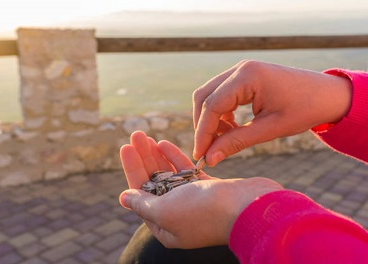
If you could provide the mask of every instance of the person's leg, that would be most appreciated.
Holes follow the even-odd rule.
[[[154,237],[146,225],[142,224],[137,230],[131,239],[120,258],[118,264],[164,264],[168,263],[179,264],[183,263],[188,264],[194,264],[198,263],[203,264],[209,263],[214,264],[220,263],[233,264],[237,264],[239,263],[237,259],[227,246],[218,246],[195,249],[167,249]]]

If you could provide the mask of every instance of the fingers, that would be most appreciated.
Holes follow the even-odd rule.
[[[251,103],[254,96],[254,85],[246,85],[251,83],[251,77],[247,78],[242,69],[244,68],[238,68],[214,91],[204,100],[195,133],[195,142],[193,155],[196,160],[205,154],[210,146],[216,138],[218,132],[222,133],[223,128],[220,121],[226,121],[227,124],[233,126],[237,126],[234,121],[232,112],[236,110],[239,105]],[[228,126],[225,130],[229,130]]]
[[[190,159],[176,146],[168,141],[161,141],[157,144],[159,148],[165,156],[173,165],[178,171],[185,169],[190,169],[194,168],[194,165]]]
[[[149,137],[148,140],[150,144],[153,157],[154,157],[158,166],[160,170],[169,171],[176,171],[175,167],[173,166],[163,154],[158,146],[158,145],[155,140]]]
[[[140,156],[135,147],[128,145],[123,145],[120,150],[120,155],[122,163],[126,176],[128,182],[129,188],[135,188],[133,189],[141,188],[142,184],[146,182],[150,178],[144,166],[144,164]]]
[[[128,209],[133,210],[138,216],[142,218],[147,226],[151,231],[154,236],[166,247],[170,248],[177,247],[178,238],[170,232],[162,228],[159,224],[163,219],[163,215],[158,213],[160,209],[160,205],[156,206],[156,199],[159,199],[163,197],[157,197],[153,195],[140,190],[129,190],[122,192],[119,198],[120,204],[124,207]]]
[[[234,66],[226,71],[218,75],[196,90],[193,94],[193,116],[194,128],[196,129],[200,115],[202,110],[202,106],[206,98],[224,82],[237,68],[240,63],[238,63],[238,64]]]
[[[151,144],[148,139],[147,135],[144,132],[140,131],[135,131],[131,136],[131,145],[136,149],[140,156],[145,168],[148,175],[152,174],[154,172],[159,170],[160,168],[155,158],[158,155],[153,155],[151,148]]]
[[[119,199],[121,205],[126,208],[132,210],[139,216],[143,219],[151,222],[155,222],[155,210],[151,207],[154,203],[155,199],[157,199],[157,197],[152,194],[146,192],[142,190],[134,189],[130,189],[121,193]]]
[[[282,135],[283,130],[279,128],[282,127],[280,119],[277,114],[268,114],[270,115],[255,118],[252,122],[250,122],[245,125],[232,129],[215,139],[207,151],[206,156],[206,161],[209,166],[214,166],[225,158],[246,148],[253,145],[271,140]]]
[[[149,180],[149,176],[154,172],[160,170],[177,172],[181,170],[194,168],[194,165],[190,159],[177,147],[173,144],[167,141],[160,142],[158,145],[155,140],[149,137],[142,131],[136,131],[131,136],[131,144],[123,146],[120,151],[121,160],[128,182],[130,188],[141,188],[142,184]]]
[[[141,188],[142,184],[149,180],[149,175],[158,170],[175,171],[175,169],[170,163],[162,154],[159,149],[156,142],[152,138],[148,138],[144,132],[138,131],[131,135],[131,144],[122,146],[120,151],[120,155],[122,163],[128,182],[129,188]]]

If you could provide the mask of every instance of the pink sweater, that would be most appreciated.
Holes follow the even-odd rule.
[[[242,263],[252,263],[257,264],[268,263],[277,264],[296,263],[300,264],[331,263],[335,264],[344,263],[368,263],[368,232],[359,225],[347,217],[323,208],[303,194],[288,189],[270,193],[260,197],[251,204],[240,214],[233,227],[230,237],[229,245],[231,249]],[[335,150],[364,161],[368,163],[368,73],[332,69],[325,73],[350,78],[353,85],[353,93],[351,109],[343,119],[333,126],[318,126],[312,130],[319,138]]]

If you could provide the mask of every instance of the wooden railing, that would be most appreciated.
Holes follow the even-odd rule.
[[[104,53],[111,52],[177,52],[200,51],[225,51],[248,50],[266,50],[289,49],[300,49],[341,48],[359,48],[368,47],[368,35],[332,35],[330,36],[268,36],[246,37],[191,37],[169,38],[97,38],[98,48],[98,52]],[[0,40],[0,56],[18,55],[16,40]]]

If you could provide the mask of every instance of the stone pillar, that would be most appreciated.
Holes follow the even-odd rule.
[[[97,42],[94,36],[94,30],[48,29],[42,29],[20,28],[18,32],[18,42],[21,83],[21,94],[20,98],[22,107],[25,129],[57,133],[57,131],[71,132],[90,128],[99,124],[99,102],[97,78],[97,68],[96,64]]]

